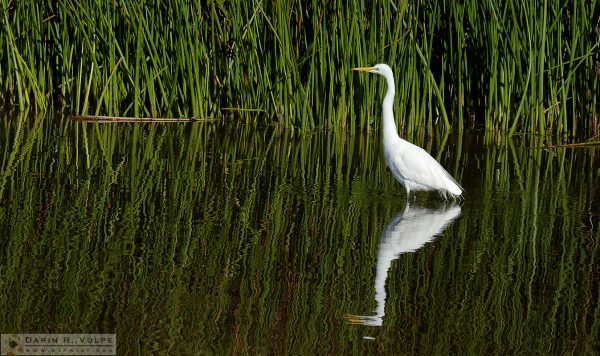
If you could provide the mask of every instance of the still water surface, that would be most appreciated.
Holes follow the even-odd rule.
[[[407,208],[403,189],[386,169],[377,133],[291,135],[253,127],[225,129],[217,125],[97,124],[71,122],[61,118],[14,116],[2,120],[0,198],[0,332],[5,333],[117,333],[119,353],[220,354],[346,354],[353,353],[414,354],[561,353],[591,354],[600,352],[600,157],[598,149],[529,149],[542,144],[535,137],[493,139],[481,132],[409,138],[432,153],[466,189],[464,202],[443,202],[436,194],[422,193]]]

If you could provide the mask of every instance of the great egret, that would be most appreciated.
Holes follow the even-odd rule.
[[[463,189],[456,181],[434,158],[421,148],[399,137],[394,120],[393,109],[393,103],[395,92],[394,74],[388,64],[378,64],[372,67],[366,67],[352,68],[357,71],[364,71],[381,75],[387,80],[387,92],[382,103],[383,127],[383,147],[387,165],[394,176],[405,188],[407,193],[407,202],[411,191],[429,191],[436,190],[446,199],[449,195],[454,199],[462,195]]]

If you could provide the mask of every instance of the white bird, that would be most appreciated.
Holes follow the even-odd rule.
[[[383,121],[383,144],[385,157],[387,165],[394,176],[406,189],[408,202],[411,191],[437,191],[446,199],[449,195],[454,199],[462,195],[463,189],[456,181],[434,158],[421,148],[399,137],[394,119],[393,108],[393,102],[395,94],[395,85],[393,72],[387,64],[378,64],[372,67],[352,68],[357,71],[365,71],[381,75],[387,80],[387,92],[383,101],[382,109]]]

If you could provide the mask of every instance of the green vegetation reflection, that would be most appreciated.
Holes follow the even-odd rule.
[[[378,328],[347,324],[343,315],[375,311],[374,284],[380,233],[385,225],[404,207],[404,190],[385,169],[378,136],[324,133],[294,136],[269,130],[235,130],[214,124],[96,124],[69,122],[59,117],[3,117],[0,193],[0,284],[1,332],[117,332],[119,353],[210,353],[308,354],[376,352],[393,353],[472,353],[503,352],[591,354],[597,351],[600,320],[597,271],[600,233],[598,228],[600,175],[598,149],[531,150],[539,144],[536,138],[495,142],[478,132],[430,140],[417,137],[412,140],[430,151],[463,183],[467,193],[460,215],[436,240],[393,262],[387,276],[385,322]],[[436,194],[419,194],[418,204],[435,210],[441,202]]]

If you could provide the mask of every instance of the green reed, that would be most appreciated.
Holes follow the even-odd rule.
[[[576,135],[578,130],[598,132],[599,53],[600,31],[598,24],[600,1],[509,1],[500,3],[471,1],[464,3],[452,1],[411,3],[357,2],[351,6],[313,2],[210,1],[199,4],[183,0],[156,3],[73,0],[46,2],[1,0],[0,96],[4,104],[39,108],[64,107],[68,113],[137,116],[210,117],[232,122],[262,122],[305,131],[320,128],[366,130],[378,127],[383,84],[380,79],[351,72],[349,68],[387,61],[396,71],[398,89],[397,120],[409,136],[419,128],[443,124],[446,128],[483,127],[494,131],[551,133]]]

